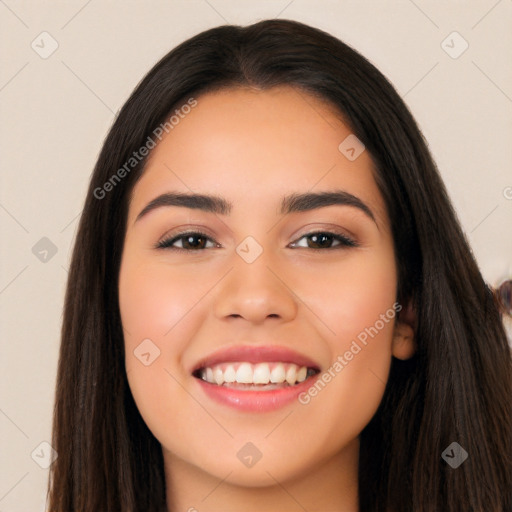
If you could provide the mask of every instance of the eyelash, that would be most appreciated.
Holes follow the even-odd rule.
[[[198,236],[206,239],[211,242],[218,243],[202,231],[186,231],[172,236],[159,242],[155,246],[156,249],[165,249],[173,251],[198,252],[206,250],[206,248],[200,249],[186,249],[178,247],[173,247],[172,244],[181,239],[192,236]],[[356,241],[343,234],[329,231],[315,231],[304,234],[296,241],[316,235],[323,235],[332,236],[334,240],[335,240],[341,243],[337,246],[325,248],[318,248],[298,247],[304,249],[308,249],[314,251],[320,251],[333,250],[347,248],[358,247],[359,245]]]

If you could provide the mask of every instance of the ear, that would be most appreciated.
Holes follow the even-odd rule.
[[[415,340],[416,315],[412,305],[412,301],[410,301],[406,308],[400,311],[395,323],[393,335],[392,348],[392,354],[396,359],[406,360],[410,358],[415,354],[417,347]]]

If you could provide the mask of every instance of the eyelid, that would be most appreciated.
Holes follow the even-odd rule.
[[[201,225],[189,224],[179,225],[173,228],[168,230],[162,235],[157,243],[164,242],[177,237],[182,236],[189,234],[199,234],[205,237],[207,237],[213,240],[213,232],[207,227]]]
[[[201,251],[196,251],[184,249],[177,247],[167,246],[164,244],[170,244],[171,242],[175,242],[189,235],[198,235],[212,242],[218,246],[218,242],[212,237],[201,229],[194,228],[190,228],[183,231],[174,233],[169,235],[164,235],[154,246],[154,248],[159,249],[175,250],[179,251],[194,252],[199,252]]]
[[[334,249],[340,247],[357,247],[360,245],[356,239],[352,236],[347,235],[346,233],[338,229],[333,228],[327,229],[320,229],[314,229],[304,233],[295,238],[295,240],[290,244],[295,244],[303,238],[317,234],[323,234],[332,236],[336,239],[340,239],[340,245],[330,248],[325,249],[311,248],[304,247],[305,249],[327,251],[325,250]]]

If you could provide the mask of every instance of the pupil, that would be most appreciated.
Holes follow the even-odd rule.
[[[185,240],[186,240],[185,245],[193,248],[202,247],[203,245],[201,242],[198,244],[191,243],[191,240],[199,239],[203,241],[204,243],[204,237],[200,236],[192,235],[188,235],[190,236],[187,236]]]
[[[331,237],[331,235],[323,234],[319,234],[321,235],[312,235],[311,238],[314,244],[320,245],[321,247],[325,246],[325,242],[329,242]]]

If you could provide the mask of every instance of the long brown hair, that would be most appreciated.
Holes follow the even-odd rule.
[[[161,447],[141,418],[128,387],[124,364],[123,333],[118,304],[118,279],[130,194],[144,167],[144,158],[103,194],[97,193],[177,106],[192,97],[223,88],[250,86],[264,90],[284,83],[330,102],[371,154],[376,166],[375,179],[385,200],[391,222],[398,269],[397,300],[402,304],[412,303],[417,315],[415,334],[418,351],[408,362],[393,359],[386,389],[378,411],[361,434],[359,489],[361,512],[455,512],[463,511],[510,512],[512,508],[512,355],[491,290],[484,282],[419,128],[404,103],[386,78],[360,54],[328,33],[290,20],[265,20],[246,27],[225,25],[205,31],[177,46],[152,68],[124,105],[106,139],[92,175],[74,247],[66,293],[54,415],[53,444],[59,455],[51,467],[49,486],[50,512],[153,512],[165,510],[165,482]],[[468,453],[468,457],[457,469],[446,463],[441,454],[455,441]]]

